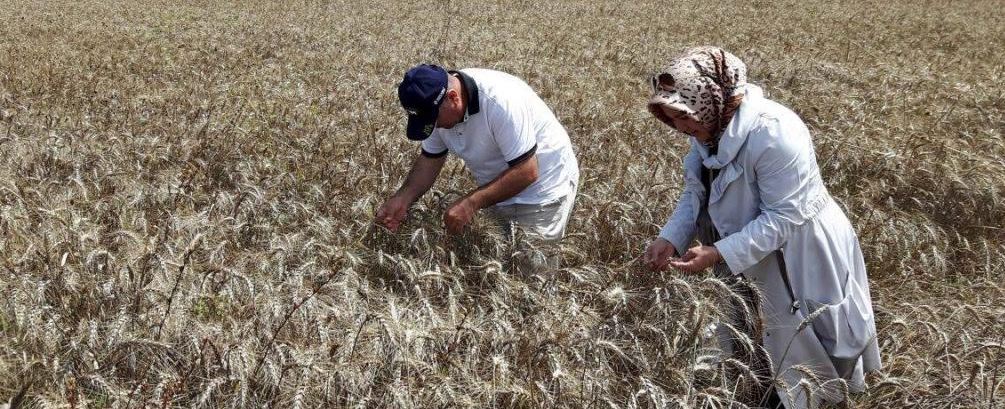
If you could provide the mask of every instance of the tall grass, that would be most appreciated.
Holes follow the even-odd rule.
[[[852,396],[852,407],[1000,407],[1005,401],[1005,202],[1005,112],[1002,10],[998,2],[757,2],[735,5],[725,2],[388,2],[308,1],[286,4],[263,2],[13,2],[0,8],[0,273],[0,398],[40,407],[318,407],[685,407],[727,407],[751,386],[752,375],[743,362],[719,358],[708,326],[727,313],[722,283],[703,275],[647,272],[635,258],[667,217],[682,186],[680,163],[686,142],[647,115],[645,78],[683,46],[709,43],[729,48],[749,64],[753,81],[802,115],[812,129],[827,185],[854,221],[867,256],[885,366],[865,395]],[[401,234],[371,226],[372,211],[398,186],[418,148],[406,142],[394,88],[405,68],[420,62],[501,69],[526,79],[556,111],[575,143],[584,176],[569,236],[560,247],[567,267],[548,275],[513,276],[507,263],[524,251],[481,219],[462,237],[445,236],[440,221],[444,206],[474,185],[458,161],[450,160],[437,187],[418,204]]]

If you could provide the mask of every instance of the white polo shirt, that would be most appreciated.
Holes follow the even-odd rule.
[[[540,174],[537,180],[517,195],[496,205],[521,204],[545,204],[554,202],[571,193],[574,182],[578,184],[579,174],[578,164],[566,131],[541,98],[522,80],[509,74],[487,69],[464,69],[459,71],[459,76],[467,91],[469,99],[464,120],[450,129],[436,128],[430,136],[422,142],[423,154],[432,158],[452,152],[462,159],[480,187],[488,184],[508,168],[536,152]]]

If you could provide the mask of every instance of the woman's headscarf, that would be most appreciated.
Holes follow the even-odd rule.
[[[648,104],[649,110],[663,122],[672,127],[672,123],[664,109],[669,108],[691,115],[701,123],[714,125],[714,137],[720,135],[742,98],[742,87],[747,81],[745,64],[736,56],[718,47],[704,46],[688,49],[681,55],[671,61],[666,69],[652,77],[653,95]]]

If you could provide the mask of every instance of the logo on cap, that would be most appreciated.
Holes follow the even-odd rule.
[[[438,106],[440,103],[446,91],[446,87],[445,87],[443,88],[442,88],[437,96],[434,101],[433,104]]]

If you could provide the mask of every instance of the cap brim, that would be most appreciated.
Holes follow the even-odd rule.
[[[408,115],[406,130],[406,135],[409,140],[421,141],[427,139],[432,133],[435,127],[436,115]]]

